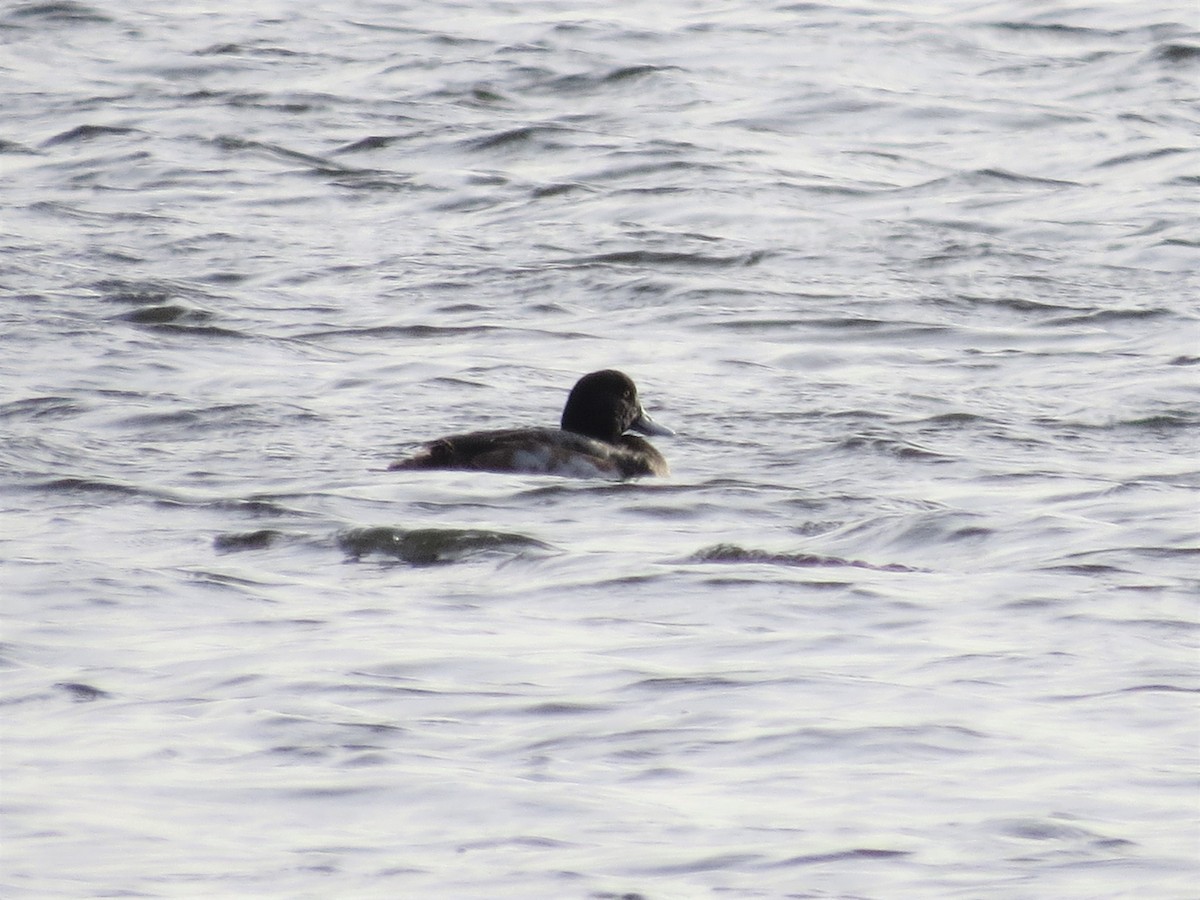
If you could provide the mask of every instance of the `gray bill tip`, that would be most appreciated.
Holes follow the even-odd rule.
[[[631,424],[630,429],[648,436],[675,436],[676,432],[671,429],[656,422],[647,414],[641,410],[638,418]]]

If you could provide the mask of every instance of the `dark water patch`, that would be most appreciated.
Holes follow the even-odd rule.
[[[234,623],[240,627],[268,629],[284,629],[290,631],[297,627],[316,629],[327,627],[329,623],[328,619],[308,617],[274,617],[270,618],[250,619]],[[259,682],[263,681],[263,676],[256,674],[245,674],[235,676],[226,680],[232,685],[247,683]]]
[[[434,339],[484,333],[493,331],[504,330],[503,326],[485,324],[464,326],[438,326],[422,324],[413,325],[392,325],[356,328],[333,329],[301,333],[295,337],[302,340],[319,340],[332,337],[362,337],[388,339],[393,338],[429,338]]]
[[[215,44],[203,49],[193,52],[197,56],[246,56],[269,57],[281,57],[285,58],[311,56],[309,54],[274,46],[260,44],[241,44],[232,42]]]
[[[5,139],[0,139],[0,154],[38,155],[38,151],[23,144],[13,141]]]
[[[1178,429],[1193,429],[1200,421],[1195,414],[1184,412],[1166,412],[1138,418],[1120,421],[1109,427],[1126,428],[1153,431],[1172,431]]]
[[[562,133],[564,129],[558,126],[546,125],[527,125],[460,141],[460,146],[471,151],[484,151],[517,149],[537,144],[545,149],[549,143],[544,139],[549,135]]]
[[[1162,632],[1173,640],[1183,636],[1191,638],[1191,632],[1200,631],[1200,622],[1196,621],[1157,617],[1125,617],[1097,616],[1077,613],[1063,616],[1063,621],[1074,623],[1098,624],[1108,628],[1114,625],[1128,626]],[[1200,580],[1190,583],[1185,582],[1186,589],[1192,597],[1200,594]],[[1117,591],[1146,590],[1144,586],[1119,587]],[[1159,595],[1167,591],[1160,584],[1148,588]]]
[[[331,186],[353,191],[408,192],[435,189],[414,184],[410,176],[402,173],[395,173],[382,170],[360,169],[345,171],[319,173]]]
[[[530,551],[551,551],[550,545],[524,535],[480,529],[448,529],[428,528],[408,530],[384,526],[348,529],[336,535],[339,548],[356,560],[366,556],[381,555],[391,557],[416,566],[423,566],[454,562],[482,552],[497,551],[519,554]]]
[[[478,83],[465,87],[457,82],[433,90],[424,96],[430,100],[439,100],[454,105],[477,109],[492,110],[498,108],[513,108],[513,103],[510,97],[491,83]]]
[[[142,307],[169,306],[172,300],[183,297],[189,298],[206,296],[203,290],[197,288],[192,285],[157,279],[134,280],[117,278],[104,278],[91,283],[86,286],[96,293],[104,302]]]
[[[922,570],[900,564],[888,564],[878,565],[859,560],[851,560],[835,557],[803,553],[781,553],[743,548],[733,544],[721,543],[698,551],[685,562],[735,564],[757,564],[809,568],[837,568],[846,567],[885,572],[917,572]]]
[[[289,761],[297,760],[303,762],[328,759],[335,755],[335,748],[327,746],[315,746],[289,744],[273,746],[265,751],[265,755],[281,757]]]
[[[438,306],[438,312],[447,315],[455,315],[475,317],[492,312],[489,307],[469,301],[457,301]],[[531,307],[538,312],[568,312],[565,309],[555,304],[544,303]],[[459,282],[448,282],[442,285],[432,286],[458,291],[469,291],[470,285]]]
[[[285,506],[276,500],[264,498],[234,499],[215,499],[199,496],[191,496],[159,487],[133,485],[96,477],[78,476],[65,476],[28,483],[24,489],[52,494],[71,495],[106,494],[115,497],[142,498],[160,507],[195,507],[229,511],[259,517],[297,517],[316,518],[317,514]]]
[[[437,202],[432,206],[433,210],[439,213],[468,213],[482,211],[496,206],[503,201],[496,195],[489,193],[472,194],[464,193]]]
[[[175,296],[177,289],[164,283],[147,281],[143,282],[118,279],[102,279],[91,284],[90,287],[98,293],[106,302],[134,305],[148,305],[161,304]]]
[[[1060,23],[1047,23],[1027,21],[1003,21],[990,24],[990,27],[998,30],[1021,33],[1034,33],[1071,38],[1090,37],[1099,37],[1108,38],[1120,36],[1123,32],[1083,26],[1077,26]]]
[[[1142,693],[1146,692],[1155,693],[1173,693],[1200,694],[1200,687],[1186,687],[1170,684],[1156,683],[1152,684],[1137,685],[1125,688],[1119,690],[1113,693]]]
[[[1200,45],[1180,43],[1168,43],[1156,48],[1152,52],[1152,56],[1155,60],[1174,65],[1188,65],[1200,62]]]
[[[1122,154],[1110,158],[1096,164],[1096,168],[1106,168],[1124,165],[1131,163],[1142,162],[1180,154],[1188,154],[1195,151],[1187,148],[1157,148],[1152,150]]]
[[[148,223],[157,225],[171,221],[169,216],[156,213],[140,211],[99,211],[71,205],[57,201],[37,201],[29,205],[30,209],[57,219],[64,218],[101,226],[110,226],[114,223]],[[139,263],[143,261],[142,257],[112,250],[98,251],[100,258],[120,262]],[[132,153],[124,157],[122,163],[133,163],[146,158],[146,153]]]
[[[717,504],[700,503],[699,504],[677,505],[670,505],[642,504],[632,507],[628,512],[641,516],[658,519],[665,519],[674,521],[685,520],[693,520],[703,518],[710,514]]]
[[[329,786],[294,788],[283,791],[282,795],[290,799],[305,800],[331,801],[375,794],[380,790],[380,786],[370,785],[361,786],[347,785],[341,786]],[[326,876],[330,875],[337,870],[334,866],[311,866],[312,871],[319,875]]]
[[[369,136],[338,147],[332,153],[351,153],[371,151],[387,148],[393,143],[405,140],[405,136],[394,135],[390,136]]]
[[[492,87],[475,85],[459,99],[462,105],[478,108],[487,108],[508,107],[512,105],[511,99],[504,93]]]
[[[762,858],[759,854],[737,853],[728,853],[701,857],[687,862],[674,864],[644,867],[635,870],[642,874],[664,876],[674,876],[731,869],[746,868]]]
[[[859,861],[865,862],[870,861],[895,859],[913,855],[910,851],[905,851],[871,848],[857,848],[849,850],[815,854],[800,855],[767,864],[765,868],[781,868],[799,866],[817,865],[832,862]]]
[[[765,250],[730,256],[723,256],[695,253],[638,250],[605,253],[559,260],[556,265],[575,268],[583,268],[597,266],[632,266],[653,268],[663,266],[677,266],[707,268],[737,268],[755,266],[769,255]]]
[[[1007,296],[995,297],[989,297],[977,295],[957,295],[952,300],[971,307],[987,306],[1001,309],[1005,309],[1019,313],[1057,313],[1077,311],[1077,308],[1047,301]],[[944,298],[935,298],[935,302],[944,302]]]
[[[920,419],[913,420],[905,424],[922,425],[928,425],[940,427],[957,428],[968,426],[984,424],[996,424],[995,420],[976,414],[964,412],[953,412],[940,414]]]
[[[779,181],[779,187],[820,196],[845,197],[850,198],[867,197],[881,190],[889,190],[890,186],[877,186],[873,184],[867,187],[832,184],[821,181],[815,181],[811,183],[803,183]]]
[[[1100,563],[1064,563],[1039,567],[1035,571],[1048,572],[1056,572],[1068,574],[1091,576],[1123,574],[1128,570],[1112,565]]]
[[[259,110],[295,114],[300,114],[324,108],[330,100],[324,95],[317,95],[315,100],[307,99],[311,95],[303,95],[306,99],[281,100],[279,94],[248,90],[212,90],[204,89],[181,94],[180,101],[197,104],[220,104],[233,109]],[[190,81],[193,76],[185,73],[185,77]]]
[[[109,136],[120,136],[140,132],[137,128],[97,125],[81,125],[42,141],[42,147],[49,147],[62,144],[89,141],[97,138]]]
[[[725,590],[757,587],[762,585],[763,579],[759,576],[748,575],[746,576],[716,576],[702,578],[699,583]],[[843,589],[851,586],[850,582],[827,582]],[[826,582],[803,582],[807,585],[823,586]]]
[[[534,328],[519,328],[510,326],[485,324],[464,326],[441,326],[416,324],[408,325],[334,329],[303,333],[295,336],[299,340],[317,341],[332,338],[356,338],[360,337],[390,339],[397,338],[438,339],[491,332],[501,332],[551,337],[557,340],[590,338],[594,336],[585,333]]]
[[[212,45],[202,49],[194,51],[194,55],[200,56],[213,55],[236,55],[244,51],[242,45],[234,43],[223,43]]]
[[[1084,324],[1105,324],[1113,322],[1134,321],[1176,316],[1171,310],[1162,307],[1140,308],[1125,308],[1101,309],[1078,315],[1058,317],[1046,320],[1045,324],[1052,326],[1072,326]]]
[[[723,171],[711,166],[700,165],[687,160],[675,159],[663,159],[665,160],[648,161],[612,166],[587,175],[585,179],[588,183],[615,181],[648,176],[657,176],[670,172],[677,172],[687,175],[710,171],[715,173]],[[654,188],[662,190],[684,190],[678,187],[664,186],[656,182]]]
[[[265,497],[252,497],[241,499],[200,500],[197,505],[244,514],[254,518],[305,517],[318,518],[317,514],[285,505],[277,499]]]
[[[580,846],[573,842],[540,836],[518,835],[510,837],[487,838],[467,841],[458,846],[458,852],[471,850],[510,847],[522,848],[527,847],[540,849],[544,848],[553,849]]]
[[[376,135],[363,138],[337,148],[332,153],[357,153],[385,149],[396,143],[411,140],[412,135]]]
[[[976,220],[946,218],[942,217],[922,217],[913,219],[910,224],[939,232],[947,232],[974,235],[982,235],[986,237],[996,238],[1004,234],[1006,230],[1003,226]],[[990,249],[990,245],[986,244],[973,245],[986,249]]]
[[[1183,247],[1189,249],[1200,249],[1200,239],[1191,239],[1173,237],[1162,240],[1154,246],[1167,247]]]
[[[637,84],[650,76],[677,68],[673,66],[662,66],[646,64],[621,67],[600,73],[592,72],[580,73],[556,77],[537,87],[559,93],[585,93],[609,86]]]
[[[573,479],[548,476],[544,482],[519,492],[520,498],[541,499],[572,496],[579,492],[585,493],[589,496],[613,496],[627,498],[633,495],[641,497],[652,493],[656,496],[676,494],[690,499],[694,492],[692,486],[679,484],[670,484],[648,480],[613,481],[594,479]]]
[[[1029,597],[1000,604],[1002,608],[1016,610],[1042,610],[1053,609],[1070,602],[1058,597]]]
[[[1109,846],[1125,846],[1133,843],[1123,840],[1106,838],[1063,817],[1043,819],[1030,818],[1003,820],[993,823],[992,829],[1003,835],[1032,841],[1084,841]]]
[[[53,686],[65,692],[73,702],[86,703],[112,696],[108,692],[94,686],[77,682],[59,682]]]
[[[1111,698],[1129,694],[1156,693],[1181,694],[1200,694],[1200,687],[1187,686],[1165,683],[1149,683],[1110,690],[1081,693],[1046,695],[1044,699],[1055,702],[1069,702],[1107,698]]]
[[[16,6],[5,14],[6,18],[17,20],[40,20],[50,22],[60,22],[80,24],[87,23],[112,23],[113,19],[91,6],[67,0],[60,0],[60,2],[40,3],[29,3]]]
[[[79,476],[68,476],[49,480],[33,485],[34,488],[52,494],[109,494],[119,496],[151,496],[150,493],[138,487],[99,479]]]
[[[755,332],[766,332],[780,330],[790,330],[813,325],[812,320],[796,317],[783,317],[761,318],[748,318],[728,319],[717,321],[703,321],[698,324],[705,329],[710,329],[714,327],[736,331]]]
[[[564,182],[535,187],[530,190],[530,195],[535,199],[541,199],[559,196],[577,192],[594,193],[594,189],[582,183],[576,182]]]
[[[145,306],[124,314],[118,318],[140,325],[155,326],[171,325],[184,326],[204,325],[214,318],[214,314],[207,311],[176,304],[162,304],[164,305]]]
[[[1200,427],[1200,415],[1189,410],[1163,410],[1165,411],[1124,419],[1118,419],[1105,422],[1065,421],[1038,416],[1033,420],[1036,424],[1053,429],[1057,431],[1068,430],[1072,432],[1091,432],[1142,431],[1151,433],[1176,434]]]
[[[926,555],[933,548],[956,542],[968,542],[967,550],[978,550],[970,545],[1004,533],[974,524],[978,517],[970,514],[945,510],[932,503],[917,500],[901,505],[902,511],[883,513],[876,510],[861,519],[846,525],[839,534],[843,538],[855,538],[858,543],[867,542],[874,546],[887,546]],[[918,567],[910,571],[926,572],[932,570]]]
[[[1138,554],[1154,558],[1183,558],[1200,557],[1200,547],[1188,546],[1190,547],[1135,547],[1130,549]]]
[[[225,340],[241,340],[256,339],[259,335],[227,327],[204,324],[197,324],[187,321],[172,321],[168,322],[155,323],[149,326],[162,333],[172,333],[177,335],[200,338],[207,338]]]
[[[117,424],[130,429],[142,431],[152,429],[180,430],[208,429],[217,424],[233,423],[244,424],[254,418],[251,414],[260,408],[253,404],[219,404],[209,407],[205,407],[136,413],[120,419]]]
[[[1081,187],[1079,182],[1026,175],[997,168],[988,168],[945,176],[911,186],[889,189],[886,193],[894,195],[925,195],[940,194],[946,189],[960,190],[963,186],[981,190],[1003,188],[1056,188]]]
[[[252,140],[230,135],[221,135],[212,139],[212,143],[221,150],[232,153],[250,152],[292,163],[298,163],[317,174],[326,175],[371,175],[378,174],[376,170],[365,169],[346,166],[324,157],[293,150],[278,144]]]
[[[344,767],[351,768],[386,765],[391,762],[392,758],[389,754],[375,750],[355,751],[351,748],[345,748],[353,754],[340,763]]]
[[[691,190],[687,186],[672,184],[652,184],[654,185],[633,186],[611,191],[613,196],[631,195],[635,196],[642,195],[648,196],[675,195],[685,195]]]
[[[640,79],[645,76],[665,71],[679,70],[679,66],[666,66],[645,64],[617,68],[603,75],[602,80],[607,83],[622,82]]]
[[[625,690],[647,690],[658,693],[663,692],[682,691],[689,692],[696,690],[752,687],[752,684],[719,676],[662,676],[643,679],[626,686]]]
[[[848,329],[861,330],[878,330],[893,329],[901,323],[865,317],[828,317],[808,320],[806,324],[811,327],[838,330]],[[932,332],[937,332],[947,330],[941,326],[910,326],[903,330],[914,331],[926,330]]]
[[[967,526],[953,531],[946,535],[946,539],[951,541],[968,540],[980,538],[990,537],[998,533],[994,529],[978,526]]]
[[[261,595],[261,590],[269,585],[267,581],[233,575],[228,573],[199,570],[194,570],[189,573],[191,578],[197,582],[225,587],[242,588],[247,589],[247,593],[252,593],[266,602],[274,602]]]
[[[773,8],[780,12],[802,13],[808,15],[816,13],[829,15],[835,12],[829,2],[807,2],[801,0],[801,2],[785,3]],[[863,6],[845,7],[842,11],[854,16],[876,17],[878,14],[875,8],[864,5]]]
[[[612,710],[612,705],[557,701],[559,702],[543,702],[524,707],[518,710],[519,714],[543,717],[558,717],[585,715]]]
[[[794,758],[797,750],[807,750],[825,759],[829,753],[866,759],[944,759],[950,756],[972,756],[978,753],[980,745],[988,741],[989,735],[977,729],[963,726],[930,724],[911,726],[881,726],[822,728],[805,728],[760,737],[756,742],[763,747],[764,758]]]
[[[47,396],[22,399],[0,404],[0,421],[29,421],[68,418],[86,411],[87,407],[73,398],[57,396]]]
[[[273,529],[261,529],[249,532],[218,534],[213,541],[214,549],[222,553],[266,549],[276,543],[283,533]]]
[[[865,435],[855,435],[838,442],[837,446],[841,449],[851,451],[859,451],[863,450],[904,460],[921,461],[940,464],[950,462],[951,458],[930,449],[922,447],[911,442],[889,437]]]

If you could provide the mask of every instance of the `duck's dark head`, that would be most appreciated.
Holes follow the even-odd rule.
[[[563,430],[615,444],[626,431],[633,430],[649,435],[674,435],[673,431],[654,422],[641,407],[634,382],[625,374],[615,370],[603,370],[583,376],[572,389],[563,412],[561,426]]]

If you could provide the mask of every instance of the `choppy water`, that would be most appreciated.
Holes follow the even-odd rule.
[[[1199,36],[1195,3],[634,3],[352,3],[15,3],[0,13],[0,411],[4,896],[573,897],[1195,897],[1200,829],[1197,615],[1200,565]],[[680,437],[656,440],[675,470],[670,480],[611,485],[532,477],[385,472],[386,462],[421,439],[468,427],[555,423],[567,388],[583,372],[612,365],[634,375],[649,411]]]

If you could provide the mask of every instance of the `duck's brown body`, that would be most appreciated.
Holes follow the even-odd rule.
[[[523,472],[574,477],[603,477],[620,479],[643,476],[665,476],[670,473],[665,459],[649,442],[632,435],[623,435],[618,443],[614,444],[555,429],[532,428],[474,432],[444,437],[429,443],[414,456],[394,462],[388,467],[393,470],[422,469],[453,469],[504,472]]]
[[[598,477],[620,479],[644,476],[665,476],[670,472],[665,459],[650,443],[637,436],[624,433],[631,428],[651,434],[674,434],[670,430],[657,425],[642,411],[633,382],[619,371],[605,370],[585,376],[573,387],[562,416],[563,429],[529,428],[481,431],[448,436],[429,442],[413,456],[391,463],[390,470],[449,469],[546,474],[574,477]]]

